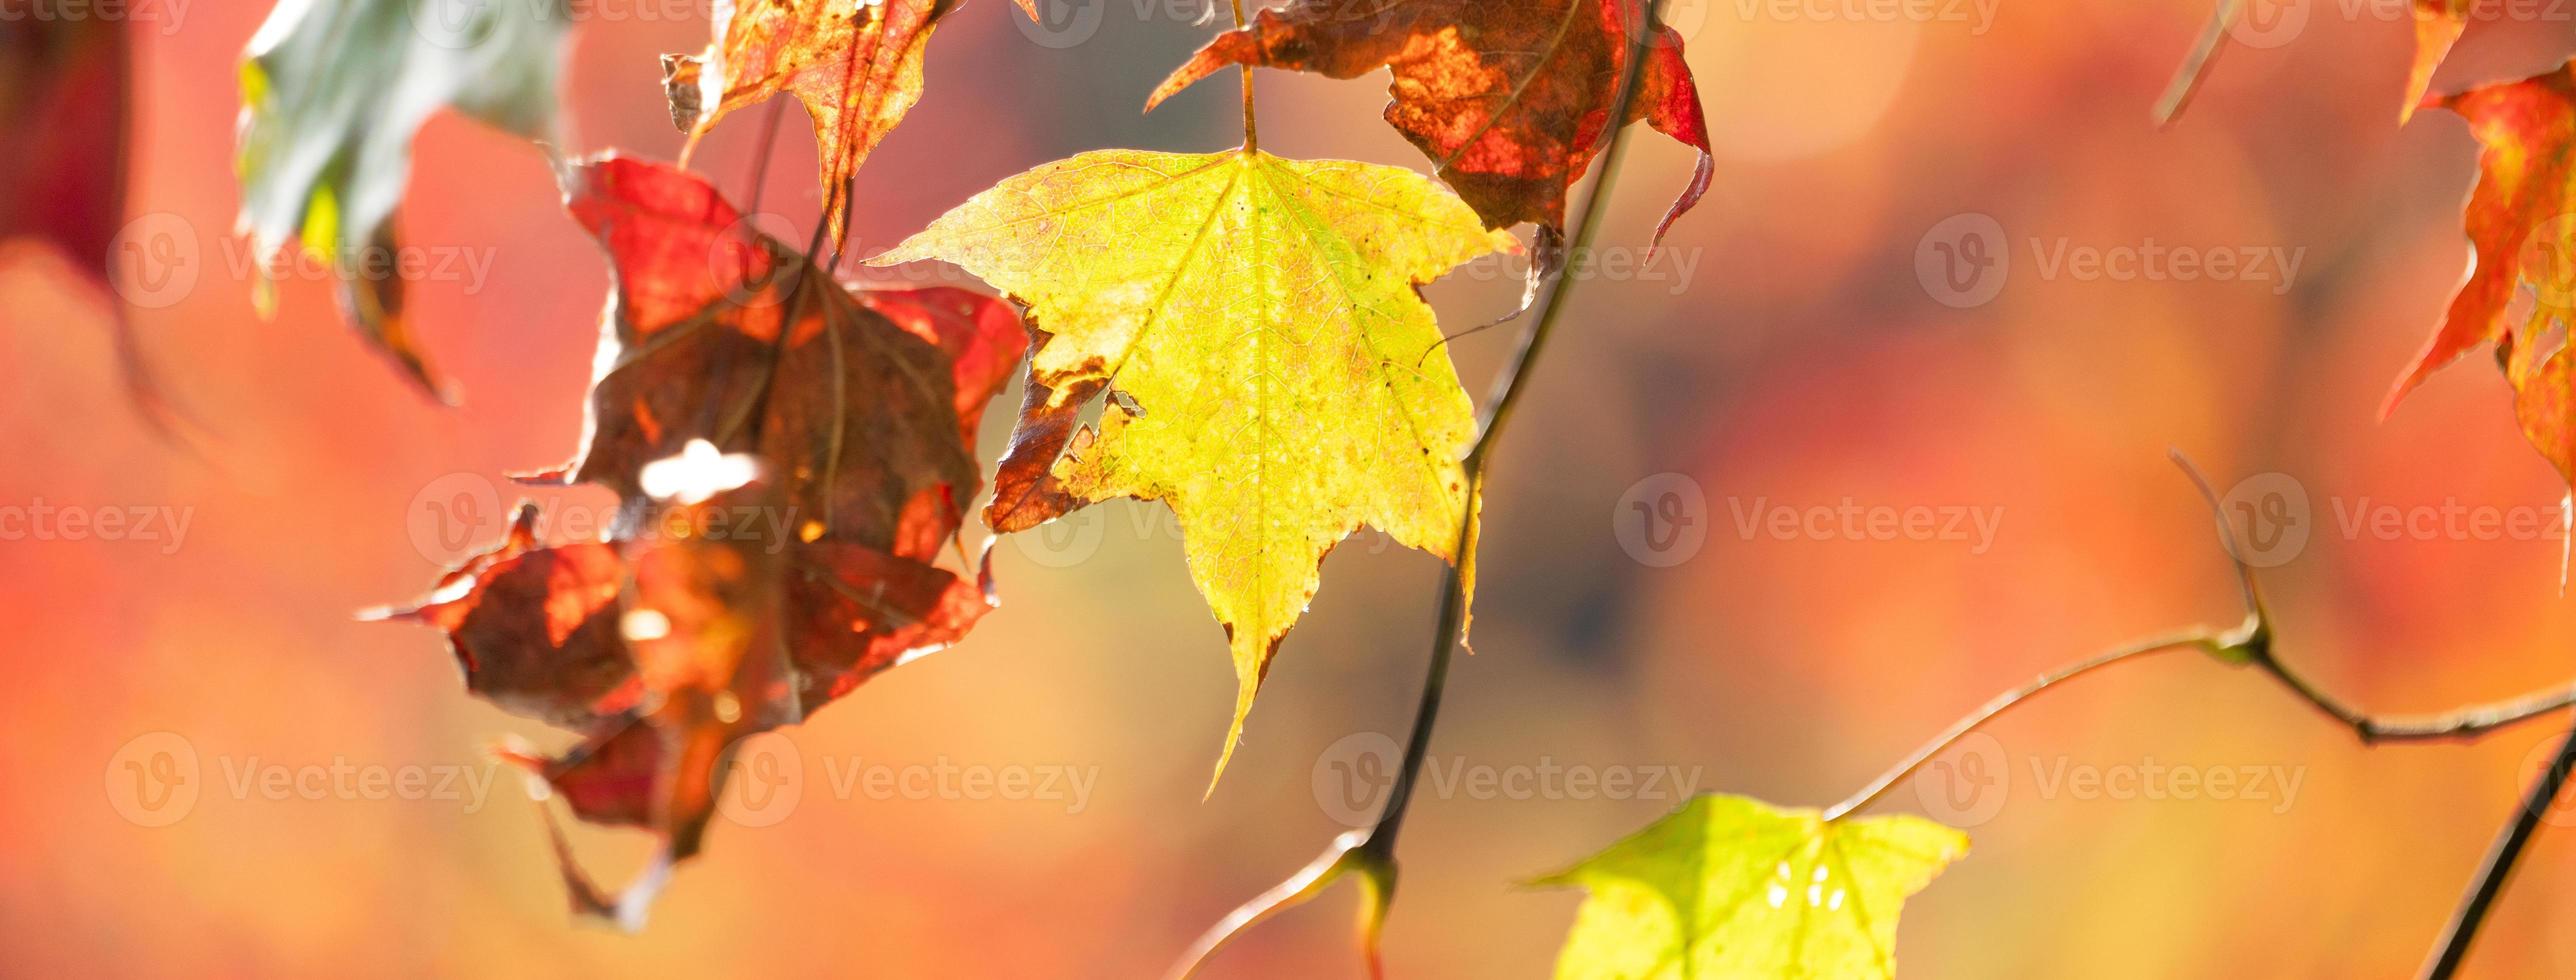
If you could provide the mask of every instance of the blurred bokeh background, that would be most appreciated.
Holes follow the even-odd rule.
[[[2179,447],[2274,525],[2264,573],[2286,658],[2369,710],[2420,712],[2542,688],[2576,673],[2556,479],[2513,430],[2505,385],[2480,357],[2445,372],[2383,423],[2379,399],[2445,305],[2467,258],[2458,220],[2476,150],[2456,117],[2395,118],[2412,39],[2402,2],[2291,0],[2297,26],[2228,52],[2188,115],[2159,133],[2148,111],[2209,11],[2199,2],[1675,3],[1719,154],[1717,186],[1649,266],[1640,247],[1693,161],[1679,145],[1641,132],[1590,274],[1495,466],[1473,655],[1456,664],[1427,792],[1408,827],[1387,960],[1403,978],[1545,976],[1581,895],[1520,887],[1671,810],[1685,789],[1830,804],[1988,696],[2050,666],[2137,636],[2239,615],[2207,510],[2165,458]],[[1187,582],[1167,515],[1123,504],[997,549],[1004,604],[967,643],[879,678],[766,749],[796,793],[741,802],[635,936],[571,924],[535,806],[485,750],[503,736],[570,740],[469,699],[435,632],[353,621],[352,610],[418,596],[464,540],[498,536],[511,472],[557,464],[574,450],[607,277],[601,255],[562,211],[545,152],[449,115],[422,131],[403,226],[411,246],[457,270],[411,291],[430,357],[463,387],[462,407],[429,404],[341,324],[329,281],[290,277],[273,321],[254,313],[249,248],[232,234],[236,60],[268,4],[191,2],[131,24],[137,76],[130,211],[186,230],[200,277],[174,304],[131,313],[175,400],[215,434],[201,456],[174,450],[141,425],[118,387],[104,297],[31,249],[0,256],[0,506],[43,517],[0,545],[0,627],[15,677],[0,688],[0,950],[25,975],[788,975],[1108,977],[1157,975],[1206,924],[1307,861],[1368,802],[1378,733],[1401,738],[1421,679],[1438,563],[1361,539],[1331,556],[1314,608],[1288,640],[1226,781],[1201,802],[1233,688],[1222,635]],[[2027,706],[1934,776],[1880,805],[1962,823],[1976,848],[1905,909],[1898,954],[1907,977],[2371,977],[2414,970],[2561,720],[2458,745],[2365,748],[2258,677],[2180,654],[2097,677]],[[1088,148],[1221,149],[1239,138],[1230,77],[1141,116],[1142,96],[1209,33],[1198,0],[1088,0],[1063,34],[1029,28],[1006,0],[973,0],[931,44],[926,97],[859,176],[855,252],[873,253],[1005,175]],[[676,155],[656,56],[706,44],[705,4],[629,0],[575,32],[560,151]],[[2476,950],[2476,977],[2576,976],[2576,807],[2561,805]],[[1261,75],[1265,149],[1422,166],[1377,118],[1383,83]],[[1348,886],[1241,939],[1209,976],[1356,977]],[[2576,49],[2576,27],[2539,6],[2473,27],[2436,89],[2545,71]],[[780,230],[801,236],[816,207],[811,134],[792,110],[765,187]],[[1431,290],[1452,328],[1486,321],[1517,298],[1509,269]],[[741,113],[693,163],[739,193],[759,125]],[[1451,346],[1478,396],[1512,340],[1492,329]],[[68,533],[71,512],[155,513],[160,532]],[[641,860],[640,841],[586,833],[576,843],[614,878]],[[2180,274],[2175,250],[2272,257],[2224,276]],[[1623,793],[1562,774],[1675,773]],[[1978,279],[1947,261],[2002,252]]]

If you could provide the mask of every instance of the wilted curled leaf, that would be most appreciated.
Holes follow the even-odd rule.
[[[851,290],[834,282],[797,251],[756,231],[700,177],[665,165],[607,156],[578,166],[569,174],[568,207],[608,251],[616,279],[583,450],[561,475],[609,487],[630,503],[645,499],[641,468],[697,439],[773,461],[787,509],[783,516],[804,540],[833,539],[927,562],[953,534],[982,481],[967,441],[984,406],[1016,365],[1027,339],[1012,308],[990,297],[952,288]]]
[[[447,633],[470,691],[513,713],[567,727],[583,727],[626,708],[635,700],[628,654],[617,632],[617,602],[627,576],[623,559],[613,545],[600,542],[573,543],[553,548],[537,548],[537,507],[522,506],[505,541],[493,551],[473,557],[443,578],[422,605],[396,616],[420,621]]]
[[[942,259],[962,266],[1027,303],[1047,332],[1031,359],[1029,396],[986,519],[998,531],[1024,530],[1081,505],[1123,496],[1168,503],[1181,520],[1192,578],[1229,634],[1240,691],[1224,755],[1229,756],[1275,648],[1316,591],[1320,559],[1362,523],[1384,529],[1398,542],[1448,558],[1471,502],[1460,461],[1474,434],[1472,411],[1416,287],[1479,255],[1515,246],[1508,234],[1483,230],[1474,212],[1436,184],[1408,170],[1346,162],[1286,160],[1253,150],[1200,155],[1105,150],[1042,166],[976,196],[874,263]],[[1078,426],[1075,415],[1114,386],[1097,433]]]
[[[955,288],[850,290],[826,277],[805,256],[757,232],[700,177],[663,164],[606,156],[571,170],[568,207],[606,249],[616,275],[582,454],[560,474],[609,487],[633,508],[649,504],[646,463],[677,454],[695,440],[757,457],[773,472],[780,507],[756,518],[795,541],[786,569],[791,651],[808,711],[903,657],[955,642],[990,605],[985,586],[934,566],[982,485],[970,440],[992,395],[1013,371],[1028,341],[1015,311],[1001,300]]]
[[[739,738],[801,719],[888,667],[959,640],[992,605],[986,576],[965,577],[937,566],[981,480],[967,445],[988,400],[1025,350],[1026,336],[1008,304],[953,288],[850,293],[793,250],[756,234],[698,177],[659,164],[605,157],[573,168],[569,207],[607,247],[616,276],[585,452],[573,472],[616,491],[625,505],[613,540],[538,548],[534,510],[523,510],[507,541],[449,574],[419,608],[393,615],[446,630],[473,691],[514,712],[584,732],[583,743],[561,756],[516,752],[585,822],[647,828],[665,840],[661,860],[635,884],[613,896],[591,885],[557,835],[576,907],[635,926],[670,865],[693,855],[720,788],[723,752]]]
[[[505,710],[583,732],[583,742],[558,757],[517,750],[505,754],[538,773],[584,822],[648,829],[665,839],[663,865],[693,856],[722,785],[721,753],[736,740],[804,717],[904,658],[956,641],[990,608],[986,582],[967,583],[946,570],[846,542],[799,542],[778,536],[772,523],[745,516],[778,512],[774,486],[757,484],[658,510],[649,538],[537,548],[535,507],[523,508],[507,540],[448,575],[422,606],[382,617],[423,622],[447,632],[470,689]],[[651,874],[626,896],[605,896],[568,865],[578,907],[637,925],[659,879]]]
[[[2576,61],[2551,72],[2516,82],[2488,85],[2430,102],[2462,115],[2482,147],[2479,178],[2465,211],[2465,228],[2474,251],[2472,269],[2431,340],[2391,391],[2389,408],[2432,373],[2489,340],[2498,343],[2501,363],[2516,394],[2516,415],[2527,439],[2570,483],[2576,483],[2576,398],[2571,398],[2571,370],[2564,352],[2567,330],[2576,317]],[[2528,315],[2516,324],[2512,310],[2519,289],[2526,284],[2535,296]]]
[[[243,201],[240,222],[263,257],[295,244],[328,264],[343,281],[343,306],[364,333],[427,390],[441,391],[404,316],[399,265],[382,261],[397,247],[392,218],[407,185],[411,139],[429,116],[445,105],[508,132],[536,139],[551,127],[560,43],[571,17],[558,0],[325,0],[288,0],[278,5],[253,39],[241,71],[243,110],[238,163]],[[261,303],[268,306],[270,284],[261,284]]]
[[[1565,871],[1541,879],[1535,884],[1581,887],[1590,891],[1557,964],[1558,980],[1664,977],[1724,978],[1892,978],[1898,911],[1906,899],[1967,850],[1966,835],[1916,816],[1826,820],[1813,810],[1783,810],[1740,796],[1703,795],[1635,835]]]
[[[757,483],[692,503],[675,500],[659,523],[673,535],[627,546],[629,586],[618,626],[639,686],[647,695],[635,708],[595,725],[585,742],[561,759],[528,761],[588,822],[646,827],[664,841],[656,869],[690,859],[699,851],[726,774],[723,758],[735,741],[802,718],[786,654],[782,581],[787,542],[727,520],[730,510],[775,507],[774,490]],[[645,901],[598,902],[575,888],[577,905],[614,907],[627,927],[638,927],[645,902],[663,880],[657,869],[638,881]],[[566,866],[567,878],[579,881],[578,868]]]
[[[665,86],[676,124],[688,133],[691,147],[726,114],[782,93],[793,95],[810,113],[818,140],[825,213],[833,242],[842,239],[846,226],[849,180],[876,146],[921,97],[923,52],[936,22],[959,5],[955,0],[721,0],[714,6],[715,42],[701,55],[664,55]]]
[[[1252,25],[1218,35],[1149,97],[1148,108],[1230,64],[1310,71],[1347,80],[1384,66],[1393,76],[1385,119],[1437,164],[1438,172],[1493,229],[1528,221],[1557,230],[1565,226],[1565,195],[1603,146],[1631,47],[1629,24],[1646,17],[1647,5],[1631,0],[1294,0],[1283,9],[1263,10]],[[1651,29],[1640,85],[1621,125],[1643,119],[1658,130],[1702,152],[1694,177],[1657,228],[1657,238],[1701,197],[1711,182],[1714,166],[1702,111],[1679,34],[1658,22]]]
[[[729,479],[702,497],[673,497],[655,515],[656,536],[619,543],[587,542],[536,548],[536,507],[524,505],[505,542],[449,574],[423,606],[383,616],[425,622],[447,632],[472,690],[508,710],[586,732],[583,742],[558,758],[513,749],[502,753],[540,776],[585,822],[648,829],[663,841],[653,869],[622,895],[611,896],[592,886],[555,833],[576,908],[636,929],[670,866],[695,855],[723,782],[722,754],[738,739],[803,717],[787,652],[786,564],[795,558],[794,544],[757,522],[736,522],[738,512],[775,509],[775,488]]]

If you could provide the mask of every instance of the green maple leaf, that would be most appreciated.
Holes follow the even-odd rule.
[[[545,136],[552,124],[561,38],[572,17],[556,0],[284,0],[254,36],[240,72],[244,107],[238,161],[243,201],[240,222],[263,257],[294,245],[327,262],[344,284],[343,304],[362,332],[426,388],[439,389],[405,321],[397,265],[376,266],[370,255],[395,255],[393,216],[408,183],[412,137],[429,116],[446,106],[507,132],[533,139]],[[274,306],[268,283],[258,292],[263,313]]]
[[[1582,887],[1591,891],[1557,963],[1559,980],[1719,978],[1884,978],[1893,976],[1897,914],[1902,902],[1965,852],[1968,838],[1956,830],[1911,815],[1826,821],[1816,810],[1785,809],[1737,796],[1703,795],[1638,833],[1568,869],[1535,882],[1541,885]]]

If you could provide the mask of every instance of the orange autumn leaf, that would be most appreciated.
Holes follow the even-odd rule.
[[[799,252],[757,232],[700,177],[670,166],[606,156],[572,170],[568,208],[600,241],[614,265],[616,284],[582,455],[557,475],[607,486],[629,502],[643,499],[642,464],[679,453],[691,440],[704,439],[723,451],[748,453],[775,462],[792,526],[920,560],[929,559],[960,523],[958,511],[980,491],[980,473],[966,440],[987,401],[1014,370],[1027,341],[1016,313],[1002,300],[954,288],[856,290],[834,283]]]
[[[1435,163],[1440,174],[1492,229],[1529,221],[1553,230],[1565,227],[1565,194],[1603,147],[1630,45],[1627,24],[1647,9],[1632,0],[1296,0],[1281,9],[1262,11],[1253,24],[1220,34],[1162,83],[1148,100],[1149,109],[1198,80],[1234,64],[1308,71],[1346,80],[1385,67],[1393,76],[1385,119]],[[1697,202],[1711,183],[1714,165],[1699,98],[1677,32],[1657,22],[1652,28],[1639,88],[1621,124],[1640,120],[1702,153],[1693,177],[1658,226],[1657,238]]]
[[[2572,483],[2576,483],[2576,416],[2571,416],[2570,373],[2562,349],[2571,319],[2576,319],[2576,213],[2576,107],[2576,61],[2522,81],[2483,86],[2427,102],[2460,114],[2481,146],[2480,176],[2465,209],[2464,226],[2474,252],[2473,266],[2436,332],[2391,391],[2389,409],[2433,372],[2489,341],[2498,344],[2499,360],[2516,394],[2516,414],[2526,438]],[[2515,309],[2518,291],[2527,285],[2535,296],[2526,316]]]
[[[2434,73],[2464,32],[2474,0],[2413,0],[2411,6],[2416,38],[2415,52],[2401,106],[2400,123],[2406,122],[2425,100]]]
[[[780,94],[792,95],[808,110],[818,139],[823,206],[833,242],[845,235],[850,180],[872,151],[918,101],[923,87],[923,51],[938,20],[959,6],[957,0],[720,0],[714,8],[715,41],[700,55],[664,55],[665,85],[675,123],[688,134],[691,148],[728,113]]]

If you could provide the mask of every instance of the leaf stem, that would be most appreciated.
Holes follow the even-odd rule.
[[[1240,66],[1242,95],[1244,140],[1243,149],[1247,152],[1257,152],[1259,148],[1254,88],[1254,68],[1249,64]],[[1236,30],[1244,29],[1248,23],[1244,7],[1243,0],[1231,0],[1233,25]]]
[[[759,211],[763,196],[772,153],[788,101],[784,98],[773,98],[765,113],[754,157],[750,165],[746,198],[742,213],[747,216],[755,214]]]
[[[2571,768],[2576,768],[2576,729],[2572,729],[2547,768],[2538,774],[2506,828],[2501,832],[2445,931],[2435,956],[2422,973],[2423,980],[2450,980],[2465,960],[2469,947],[2492,905],[2507,884],[2513,870],[2544,815],[2569,779]]]
[[[756,449],[761,441],[773,393],[778,385],[777,375],[801,312],[799,301],[810,282],[818,277],[830,284],[830,266],[818,266],[814,259],[826,237],[829,221],[820,221],[814,230],[805,253],[796,257],[781,304],[782,319],[768,352],[768,366],[748,409],[746,443]],[[722,448],[728,440],[725,433],[717,433],[717,438],[710,440]],[[827,321],[823,328],[828,332],[832,327]]]

